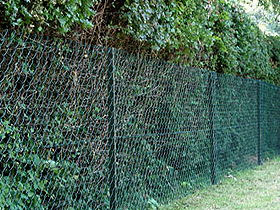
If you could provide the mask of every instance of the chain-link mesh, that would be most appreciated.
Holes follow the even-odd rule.
[[[216,170],[219,176],[243,167],[247,167],[251,165],[256,165],[258,158],[258,147],[259,135],[258,131],[259,109],[258,110],[259,100],[258,94],[259,88],[258,81],[223,75],[218,75],[216,87],[216,97],[215,104],[216,102],[215,118],[214,122],[215,126],[216,156],[217,154],[216,163],[217,167]]]
[[[118,200],[118,207],[122,209],[132,209],[137,206],[141,209],[147,208],[151,202],[163,203],[175,198],[197,187],[202,183],[207,183],[211,177],[209,168],[211,163],[210,146],[209,140],[211,124],[209,115],[211,107],[209,101],[209,80],[212,76],[209,72],[193,69],[188,69],[184,67],[147,59],[142,57],[138,58],[121,52],[116,59],[115,81],[116,115],[117,165]]]
[[[262,157],[264,160],[275,156],[280,154],[280,88],[276,86],[266,83],[262,83],[261,88],[261,101],[262,99],[261,107],[262,127],[261,125],[262,134],[262,138],[261,147]]]
[[[0,156],[0,209],[101,209],[108,206],[107,193],[108,193],[107,174],[108,151],[107,147],[108,133],[106,80],[107,51],[99,47],[90,46],[59,40],[45,40],[35,37],[18,37],[14,35],[4,34],[1,39],[0,58],[1,63],[0,82],[0,128],[1,140],[0,147],[1,151]]]
[[[186,67],[110,49],[67,41],[27,35],[16,35],[7,31],[1,34],[0,47],[0,209],[146,209],[157,206],[178,198],[203,186],[217,183],[229,172],[252,166],[265,159],[280,152],[280,88],[266,83]]]

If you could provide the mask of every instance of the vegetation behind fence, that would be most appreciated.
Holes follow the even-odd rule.
[[[7,32],[1,33],[0,47],[0,209],[143,209],[169,202],[205,185],[216,184],[229,172],[253,166],[269,157],[280,153],[280,87],[259,81],[230,76],[155,60],[121,51],[56,39],[51,39],[29,35],[25,36]]]

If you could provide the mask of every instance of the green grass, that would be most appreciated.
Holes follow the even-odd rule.
[[[235,174],[227,176],[219,185],[214,185],[196,192],[182,199],[161,207],[160,210],[233,210],[280,210],[280,157],[266,162],[261,166],[256,167],[253,169],[235,173]]]

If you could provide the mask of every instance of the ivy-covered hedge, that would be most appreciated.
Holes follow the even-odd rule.
[[[172,1],[151,1],[131,0],[126,2],[124,16],[129,24],[125,32],[130,34],[136,39],[150,43],[152,49],[159,51],[159,56],[165,57],[172,60],[181,62],[190,66],[196,66],[213,70],[222,73],[234,74],[243,77],[261,79],[273,83],[277,82],[277,69],[272,67],[271,53],[276,50],[271,48],[268,39],[235,1],[228,2],[223,0],[211,1],[206,1],[202,0],[198,1],[187,0],[183,1],[178,0]],[[279,38],[273,38],[274,42]]]
[[[3,16],[7,22],[11,24],[11,26],[23,27],[27,27],[28,30],[32,30],[43,31],[44,29],[53,30],[59,30],[60,33],[64,33],[68,32],[75,23],[80,25],[84,27],[92,27],[93,25],[91,21],[92,17],[94,16],[95,12],[92,8],[96,1],[97,0],[47,0],[49,1],[37,0],[33,1],[27,0],[16,0],[4,1],[2,0],[0,7],[5,10]]]
[[[105,1],[98,0],[90,1],[72,0],[68,1],[62,0],[46,1],[38,0],[34,1],[18,0],[2,1],[0,2],[2,21],[0,27],[10,27],[23,28],[44,33],[68,36],[77,39],[82,39],[92,43],[112,46],[130,51],[136,51],[169,61],[182,63],[188,66],[204,68],[222,73],[232,74],[248,78],[261,79],[274,84],[279,84],[279,70],[276,64],[278,58],[274,57],[274,51],[279,50],[279,45],[273,44],[279,42],[279,37],[267,37],[240,7],[240,0],[176,0],[170,1],[160,0],[156,1],[144,0],[125,0],[117,1],[113,0]]]

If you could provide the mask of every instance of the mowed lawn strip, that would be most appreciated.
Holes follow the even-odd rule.
[[[280,210],[280,157],[266,162],[262,166],[258,166],[252,169],[236,173],[227,177],[218,185],[214,185],[202,190],[200,190],[182,199],[169,204],[160,208],[160,210],[181,210],[185,209],[190,210]]]

